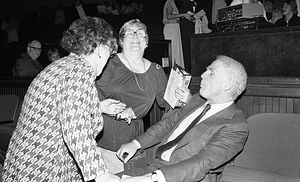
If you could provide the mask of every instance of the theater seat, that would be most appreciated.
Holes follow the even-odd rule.
[[[19,98],[17,95],[5,94],[1,94],[0,97],[0,124],[13,123],[16,116],[18,106],[19,106],[20,99]]]
[[[6,151],[7,151],[8,145],[13,132],[17,124],[17,122],[20,112],[22,103],[17,95],[3,94],[4,95],[0,95],[0,163],[3,163]]]
[[[300,172],[299,168],[300,162],[300,114],[276,113],[262,113],[251,116],[247,119],[250,128],[250,132],[243,151],[236,158],[233,166],[226,166],[223,171],[219,180],[219,182],[291,182],[300,182]]]

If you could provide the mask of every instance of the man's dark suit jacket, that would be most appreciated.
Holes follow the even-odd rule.
[[[152,165],[160,169],[163,173],[167,182],[187,182],[198,181],[206,178],[205,181],[207,181],[209,172],[222,166],[231,160],[243,149],[248,133],[248,125],[245,117],[242,111],[233,104],[212,116],[204,120],[189,131],[181,140],[176,147],[171,156],[169,162],[163,161],[156,159],[152,161]],[[177,127],[179,123],[191,113],[204,104],[206,101],[201,98],[199,94],[195,94],[190,100],[188,104],[181,109],[168,115],[163,117],[161,121],[151,127],[143,134],[138,137],[137,138],[143,149],[149,147],[162,141],[157,147],[166,142],[169,137]]]
[[[13,76],[30,77],[34,77],[38,75],[43,69],[43,68],[42,64],[38,61],[34,61],[30,56],[28,53],[22,53],[18,59],[17,60],[13,68]]]

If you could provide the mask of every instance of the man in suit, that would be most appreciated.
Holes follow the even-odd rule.
[[[38,61],[39,56],[40,57],[42,49],[42,47],[41,43],[37,40],[33,40],[29,42],[27,46],[27,51],[26,53],[22,53],[17,60],[13,68],[13,76],[30,77],[34,77],[40,73],[43,69],[43,68],[42,64]]]
[[[236,107],[234,100],[246,89],[247,75],[243,65],[228,56],[219,56],[212,64],[208,66],[206,71],[201,76],[201,81],[199,93],[192,96],[188,103],[178,111],[174,111],[164,116],[161,121],[151,127],[144,133],[131,142],[123,145],[117,152],[118,157],[126,163],[139,149],[145,149],[157,144],[157,157],[146,166],[142,168],[133,169],[122,172],[122,174],[126,174],[131,176],[122,181],[138,182],[188,182],[199,181],[204,182],[216,180],[214,172],[221,169],[225,165],[231,163],[235,156],[243,149],[248,133],[248,127],[245,116],[241,110]],[[200,120],[197,116],[206,108],[209,108],[207,105],[211,107]],[[166,150],[160,150],[163,148],[179,138],[181,138]],[[188,131],[185,129],[196,120],[196,124]]]

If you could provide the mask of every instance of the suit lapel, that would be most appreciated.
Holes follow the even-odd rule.
[[[185,106],[186,107],[182,112],[184,113],[180,115],[178,119],[180,122],[178,122],[174,128],[163,138],[161,143],[166,143],[168,139],[178,127],[181,122],[187,117],[192,113],[203,105],[206,101],[203,101],[203,99],[200,103],[199,101],[193,102],[189,105]],[[197,101],[197,98],[196,99]]]
[[[205,131],[210,127],[217,122],[221,122],[225,120],[227,118],[232,118],[234,115],[237,109],[234,103],[233,104],[219,112],[204,120],[200,123],[198,124],[188,132],[186,134],[178,144],[175,150],[192,141],[196,139],[199,140],[200,135],[202,135],[204,131]]]

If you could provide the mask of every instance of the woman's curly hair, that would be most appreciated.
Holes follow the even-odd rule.
[[[84,17],[86,18],[79,19],[73,22],[70,26],[66,31],[64,31],[60,44],[64,49],[70,52],[74,53],[78,55],[88,55],[94,52],[95,48],[102,44],[107,44],[113,37],[113,30],[111,25],[107,23],[104,19],[97,17]]]

